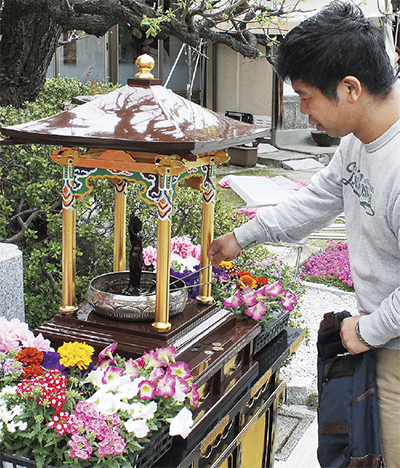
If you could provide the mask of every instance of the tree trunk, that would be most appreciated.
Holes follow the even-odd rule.
[[[0,51],[0,106],[12,105],[19,108],[26,101],[34,100],[42,88],[46,78],[46,73],[55,51],[62,30],[61,26],[53,22],[47,13],[43,13],[28,11],[21,14],[16,14],[17,5],[12,2],[4,2],[4,7],[2,13]]]

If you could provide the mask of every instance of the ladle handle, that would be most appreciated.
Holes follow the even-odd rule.
[[[171,283],[170,282],[170,286],[193,275],[211,266],[211,264],[209,264],[183,277],[179,278]],[[208,283],[203,283],[206,284],[210,284]],[[176,289],[180,289],[182,288],[178,288]]]
[[[171,291],[169,292],[172,292],[183,289],[187,289],[197,287],[203,285],[211,284],[212,282],[213,281],[208,281],[210,282],[200,283],[201,284],[187,285],[179,288],[175,288]]]

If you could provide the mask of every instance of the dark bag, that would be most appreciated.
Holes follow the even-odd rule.
[[[339,333],[342,320],[351,315],[346,311],[338,313],[331,312],[324,315],[318,334],[318,389],[319,399],[318,428],[318,449],[317,454],[319,462],[322,468],[356,467],[363,468],[378,468],[383,466],[380,447],[379,415],[374,356],[371,351],[351,356],[342,345]]]

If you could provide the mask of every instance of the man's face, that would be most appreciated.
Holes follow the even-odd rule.
[[[309,116],[309,123],[316,126],[317,130],[324,131],[329,135],[333,137],[341,137],[351,132],[349,125],[350,123],[346,102],[339,85],[338,90],[338,100],[329,99],[325,96],[316,88],[305,83],[301,80],[292,80],[292,86],[296,93],[301,97],[300,112]]]

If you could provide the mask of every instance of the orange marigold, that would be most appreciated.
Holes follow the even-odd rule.
[[[39,365],[34,364],[24,367],[22,376],[22,379],[30,379],[40,375],[44,375],[44,371],[43,368]]]
[[[269,282],[268,278],[262,277],[257,277],[256,279],[257,283],[261,286],[269,284]]]
[[[244,270],[240,270],[238,273],[239,276],[244,276],[248,275],[254,278],[252,274],[249,272]]]
[[[35,365],[39,365],[42,363],[44,355],[43,352],[33,347],[27,347],[19,352],[17,356],[16,355],[16,360],[20,362],[25,366]]]
[[[245,274],[239,278],[241,282],[242,283],[252,289],[256,289],[258,285],[256,279],[250,274]],[[239,286],[243,287],[242,285]]]

